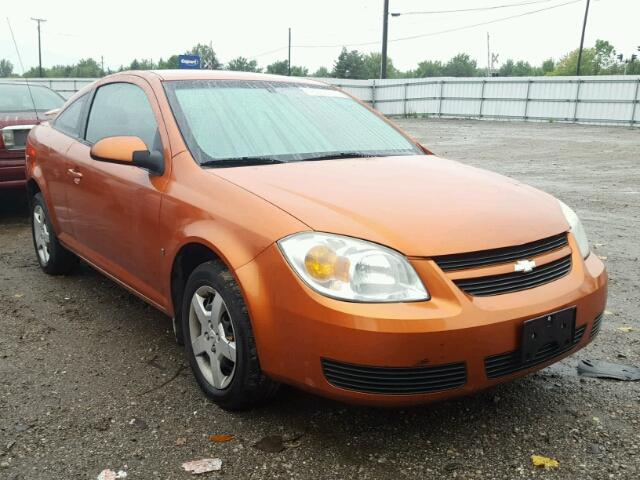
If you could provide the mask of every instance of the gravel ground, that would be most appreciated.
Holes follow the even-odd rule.
[[[400,124],[440,155],[506,174],[555,194],[578,210],[599,256],[605,258],[611,276],[609,304],[603,328],[596,342],[558,365],[528,377],[470,397],[419,408],[387,410],[347,406],[284,387],[271,405],[241,415],[224,412],[204,398],[185,365],[181,348],[173,342],[170,320],[85,265],[69,277],[47,278],[37,266],[21,196],[0,195],[0,479],[49,479],[96,478],[103,468],[126,471],[130,479],[189,478],[181,468],[182,461],[211,457],[222,458],[222,471],[203,476],[209,478],[393,479],[414,478],[508,479],[531,478],[592,479],[636,479],[640,477],[640,383],[579,378],[574,371],[578,359],[599,359],[640,365],[640,325],[636,317],[640,284],[640,129],[545,124],[443,120],[401,120]],[[531,454],[549,455],[561,463],[557,470],[536,470],[531,464]],[[216,444],[207,438],[212,434],[234,435],[231,441]],[[277,436],[262,442],[262,450],[254,445],[267,436]],[[618,330],[631,325],[631,333]]]

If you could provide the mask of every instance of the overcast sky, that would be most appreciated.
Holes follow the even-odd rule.
[[[223,63],[236,56],[255,57],[261,66],[286,57],[287,28],[292,27],[293,45],[292,64],[306,66],[312,71],[321,66],[331,68],[343,45],[366,52],[380,50],[383,0],[324,0],[320,1],[284,0],[182,0],[178,2],[117,0],[102,2],[70,0],[19,0],[2,12],[11,22],[26,69],[38,65],[36,24],[29,17],[47,18],[42,25],[43,65],[66,64],[88,57],[99,59],[104,56],[105,67],[117,68],[135,58],[157,59],[184,52],[198,42],[211,43]],[[520,17],[448,33],[436,34],[442,31],[490,21],[566,3],[572,0],[390,0],[390,12],[434,11],[529,3],[525,5],[482,11],[400,16],[389,18],[389,39],[422,35],[414,39],[389,42],[389,55],[399,69],[413,69],[420,60],[446,60],[460,52],[467,52],[484,68],[487,56],[486,34],[490,33],[492,51],[498,53],[501,62],[508,58],[521,59],[537,64],[550,57],[556,58],[578,46],[586,0]],[[640,0],[592,0],[585,43],[589,47],[599,38],[608,40],[625,56],[634,52],[640,44]],[[21,72],[5,18],[0,24],[0,58],[8,58],[14,63],[16,72]],[[354,45],[373,41],[370,45]]]

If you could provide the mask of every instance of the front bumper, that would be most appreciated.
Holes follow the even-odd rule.
[[[532,372],[557,361],[583,347],[591,341],[594,322],[604,312],[607,290],[607,275],[603,264],[594,254],[584,261],[573,252],[573,270],[567,275],[551,283],[528,290],[489,297],[475,297],[464,294],[431,260],[412,260],[412,264],[429,289],[431,301],[399,304],[367,304],[343,302],[321,296],[302,283],[286,263],[276,245],[272,245],[251,262],[235,271],[250,311],[262,369],[273,378],[325,396],[352,403],[379,405],[404,405],[417,404],[471,393]],[[576,307],[576,332],[580,334],[570,346],[542,358],[536,363],[508,369],[509,357],[517,358],[523,321],[569,307]],[[456,381],[435,383],[440,388],[426,393],[374,393],[338,386],[331,372],[338,372],[343,379],[363,374],[369,379],[377,370],[425,378],[430,367],[432,374]],[[491,359],[503,363],[499,377],[490,368]],[[571,238],[572,251],[579,252]],[[459,372],[463,364],[464,376]]]
[[[4,151],[0,151],[0,189],[13,189],[24,188],[26,183],[25,164],[25,150],[6,150]]]

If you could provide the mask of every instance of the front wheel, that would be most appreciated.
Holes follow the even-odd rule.
[[[224,409],[233,410],[247,409],[263,402],[274,395],[278,385],[263,374],[260,368],[255,341],[248,312],[239,288],[231,273],[219,262],[206,262],[195,269],[188,279],[184,293],[182,309],[182,324],[184,335],[185,351],[195,377],[200,387],[207,396]]]
[[[33,196],[31,214],[32,234],[34,246],[39,264],[44,272],[51,275],[60,275],[68,273],[78,262],[78,258],[72,253],[61,245],[53,229],[48,210],[41,193],[38,193]]]

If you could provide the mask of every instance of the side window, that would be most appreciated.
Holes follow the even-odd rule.
[[[136,136],[142,139],[149,150],[162,150],[157,123],[150,104],[143,90],[135,85],[127,83],[113,83],[101,87],[97,90],[92,104],[87,126],[86,139],[89,143],[94,143],[106,137],[117,136]]]
[[[52,126],[63,133],[75,138],[81,138],[82,134],[82,127],[81,123],[83,110],[88,98],[87,93],[72,103],[62,112],[57,116]]]

